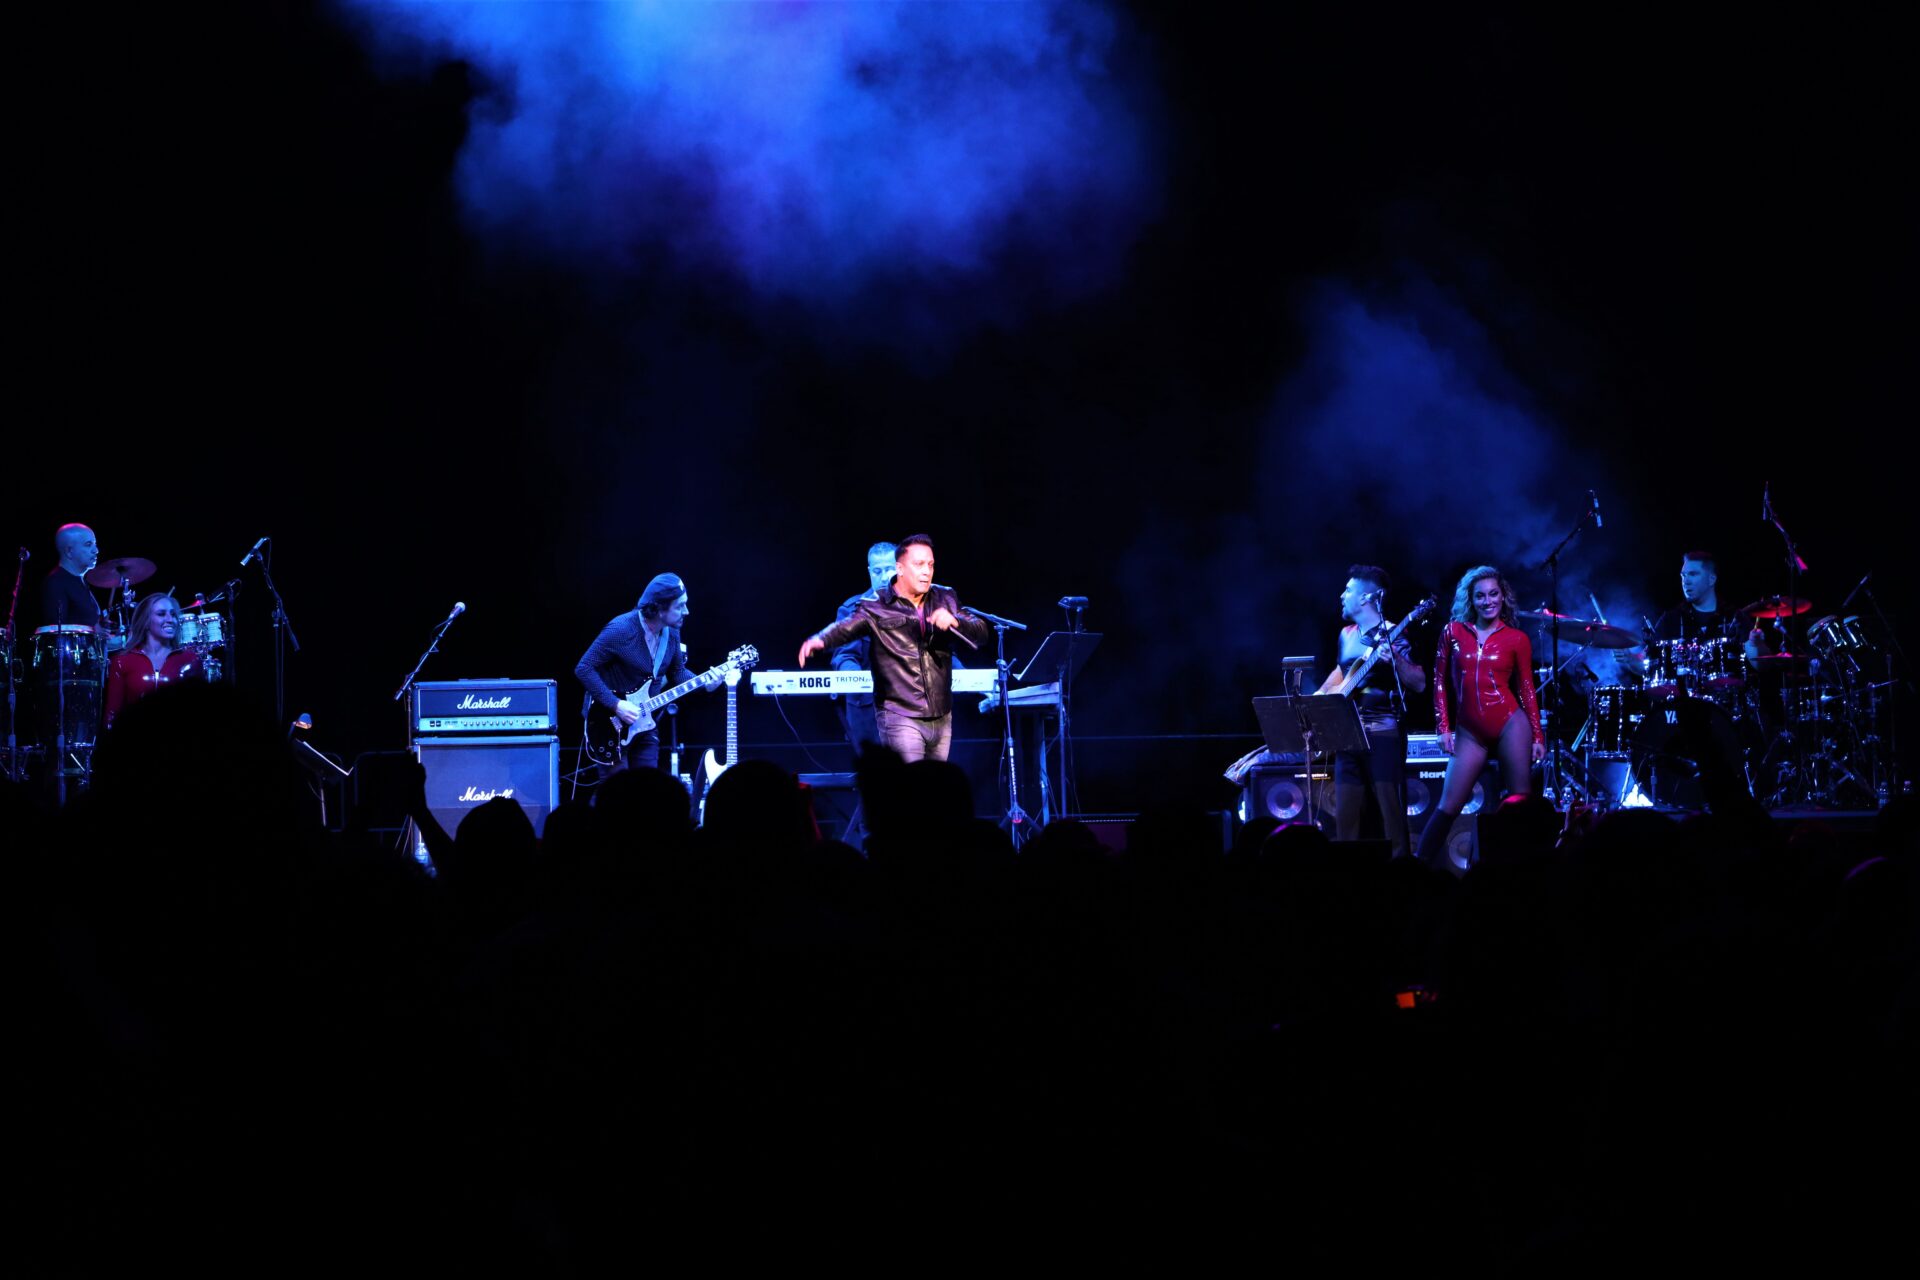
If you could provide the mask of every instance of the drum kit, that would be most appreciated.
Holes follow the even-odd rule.
[[[1679,699],[1689,699],[1702,710],[1712,748],[1744,771],[1751,792],[1771,809],[1802,804],[1829,807],[1873,807],[1884,794],[1891,770],[1882,735],[1892,688],[1887,657],[1860,616],[1827,615],[1806,627],[1807,652],[1748,653],[1742,640],[1731,635],[1659,640],[1607,623],[1542,610],[1520,611],[1531,622],[1559,627],[1560,645],[1574,650],[1558,671],[1542,665],[1535,674],[1542,691],[1556,681],[1568,715],[1584,702],[1585,721],[1560,758],[1562,786],[1569,794],[1597,807],[1701,807],[1699,739],[1681,742]],[[1737,610],[1755,626],[1811,613],[1812,603],[1800,597],[1769,596]]]
[[[105,693],[113,661],[129,647],[131,622],[137,603],[134,587],[155,575],[156,564],[141,557],[102,561],[83,575],[88,586],[112,592],[112,604],[102,613],[101,626],[65,624],[41,626],[22,638],[17,654],[11,631],[0,630],[0,654],[8,683],[8,748],[1,773],[18,781],[42,766],[50,779],[83,781],[90,773],[92,755],[102,733]],[[196,677],[215,681],[222,677],[222,657],[228,647],[229,619],[213,606],[232,596],[221,592],[210,601],[199,597],[181,610],[177,645],[200,656],[191,666]]]

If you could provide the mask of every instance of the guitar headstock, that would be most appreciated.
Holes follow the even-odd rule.
[[[757,648],[751,645],[743,645],[732,650],[728,655],[726,666],[734,672],[750,669],[758,663],[759,655]]]
[[[1423,618],[1438,607],[1437,597],[1429,593],[1409,614],[1409,621],[1414,621]]]

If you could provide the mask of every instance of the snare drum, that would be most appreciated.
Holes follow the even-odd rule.
[[[179,637],[181,646],[195,648],[203,651],[224,646],[224,617],[217,613],[191,614],[182,615],[180,620]]]
[[[33,633],[29,680],[33,690],[35,717],[44,747],[52,748],[63,731],[68,751],[91,749],[99,737],[107,663],[107,636],[91,627],[70,624],[41,627]]]
[[[1631,746],[1645,719],[1650,698],[1646,690],[1615,686],[1604,686],[1594,689],[1587,738],[1592,755],[1599,757],[1625,757],[1630,754]]]

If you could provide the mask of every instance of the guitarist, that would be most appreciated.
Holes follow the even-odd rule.
[[[640,720],[640,710],[621,693],[646,687],[653,693],[691,679],[679,631],[689,611],[686,584],[675,574],[662,573],[650,580],[635,609],[612,619],[600,632],[576,666],[575,673],[594,701],[627,726]],[[631,767],[657,768],[659,759],[659,736],[656,728],[635,735],[609,772]]]
[[[1344,841],[1358,840],[1369,791],[1377,805],[1395,859],[1411,853],[1404,792],[1404,771],[1406,755],[1405,694],[1425,692],[1427,679],[1404,635],[1393,642],[1390,662],[1385,654],[1350,693],[1367,734],[1369,749],[1364,752],[1339,752],[1334,757],[1335,805],[1337,839]],[[1338,691],[1349,674],[1361,666],[1373,645],[1391,629],[1382,609],[1390,583],[1387,573],[1377,565],[1352,565],[1339,601],[1346,625],[1339,634],[1339,662],[1317,692],[1324,695]]]

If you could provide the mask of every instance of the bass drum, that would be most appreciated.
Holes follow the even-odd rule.
[[[1706,797],[1699,781],[1709,753],[1736,777],[1746,780],[1750,749],[1762,745],[1750,722],[1737,722],[1727,709],[1715,701],[1678,697],[1653,700],[1631,739],[1634,782],[1651,803],[1665,808],[1704,809]],[[1691,707],[1703,718],[1704,734],[1691,741],[1682,729],[1682,717]]]

